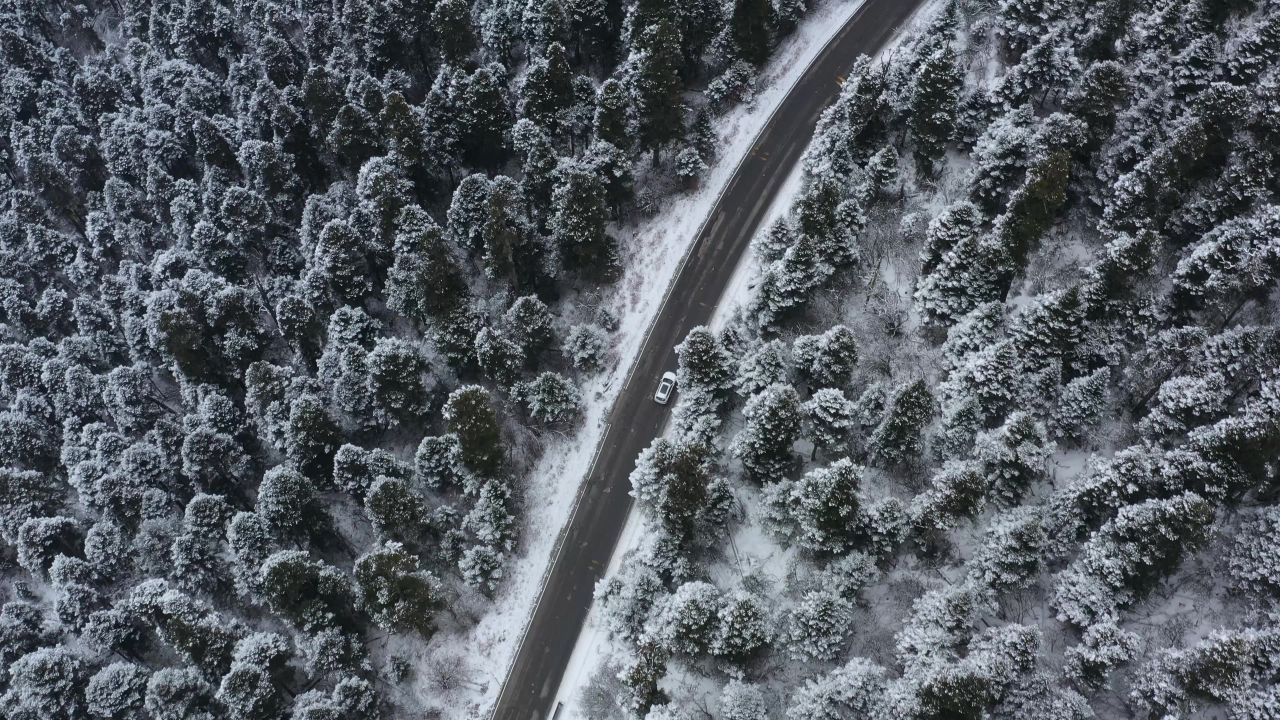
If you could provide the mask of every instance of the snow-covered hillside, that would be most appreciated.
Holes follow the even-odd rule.
[[[718,718],[1270,718],[1280,702],[1279,548],[1280,368],[1276,285],[1280,264],[1272,106],[1280,65],[1280,13],[1268,3],[962,1],[944,4],[929,24],[885,57],[864,62],[819,124],[790,213],[756,239],[754,274],[723,324],[692,332],[681,349],[681,397],[672,431],[639,457],[631,482],[642,519],[629,533],[632,548],[598,590],[595,620],[612,641],[597,643],[575,703],[584,717]]]

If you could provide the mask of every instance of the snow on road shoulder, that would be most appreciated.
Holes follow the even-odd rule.
[[[614,342],[616,364],[584,388],[584,423],[572,436],[550,440],[528,480],[523,544],[508,566],[509,578],[499,590],[491,611],[465,634],[436,636],[429,650],[436,657],[466,657],[471,664],[473,681],[455,692],[456,703],[444,710],[446,718],[474,718],[486,713],[496,700],[535,602],[556,545],[557,537],[567,522],[604,430],[608,412],[625,382],[650,326],[699,228],[775,108],[830,39],[861,6],[862,0],[831,0],[814,9],[797,30],[779,48],[757,82],[760,89],[753,103],[733,109],[715,122],[720,154],[698,190],[666,200],[662,211],[638,224],[615,229],[623,250],[626,270],[607,306],[621,324]],[[731,295],[748,292],[751,277],[740,267],[731,286]],[[629,521],[624,543],[634,536],[635,521]],[[790,186],[778,198],[789,197]],[[564,687],[576,687],[576,677]]]

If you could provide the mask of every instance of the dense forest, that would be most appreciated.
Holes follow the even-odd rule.
[[[806,152],[801,184],[787,213],[753,240],[756,280],[740,309],[721,327],[695,329],[678,349],[680,392],[673,429],[637,458],[632,491],[649,531],[596,593],[616,651],[577,698],[582,717],[753,720],[1079,720],[1094,718],[1273,720],[1280,717],[1280,178],[1280,5],[1266,0],[949,0],[884,58],[859,60]]]
[[[752,93],[757,69],[806,11],[803,0],[424,0],[238,1],[226,0],[0,0],[0,476],[0,716],[13,719],[322,720],[435,716],[445,704],[406,658],[386,649],[386,636],[419,638],[472,624],[485,612],[520,536],[524,480],[546,434],[571,428],[581,411],[581,380],[607,362],[616,320],[595,301],[626,268],[612,229],[696,182],[716,151],[713,118]]]

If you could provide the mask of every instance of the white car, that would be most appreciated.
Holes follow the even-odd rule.
[[[659,404],[664,405],[668,403],[676,385],[676,373],[668,371],[662,375],[656,391],[654,395],[654,401]]]

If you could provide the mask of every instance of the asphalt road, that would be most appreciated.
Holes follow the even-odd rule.
[[[702,229],[640,353],[629,383],[621,392],[608,418],[609,424],[585,492],[570,523],[494,711],[496,720],[545,720],[591,604],[595,585],[606,570],[631,506],[629,475],[638,454],[657,436],[670,410],[651,401],[657,380],[664,371],[676,369],[675,347],[693,327],[707,323],[777,191],[803,153],[822,110],[837,96],[843,77],[859,54],[875,54],[923,0],[867,0],[815,60],[785,98],[734,175]]]

